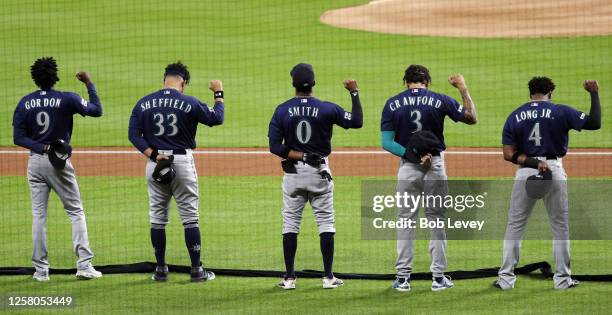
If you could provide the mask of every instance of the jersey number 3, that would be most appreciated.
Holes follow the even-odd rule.
[[[160,136],[166,134],[166,127],[169,127],[169,131],[166,136],[173,136],[178,133],[178,129],[176,125],[177,121],[177,116],[174,114],[170,114],[166,115],[166,120],[162,113],[156,113],[153,117],[155,124],[158,128],[158,132],[153,135]],[[164,126],[164,122],[166,122],[166,126]]]
[[[542,137],[540,135],[540,129],[539,122],[535,124],[528,138],[529,141],[534,141],[535,146],[541,146],[541,141]]]
[[[421,119],[421,112],[417,110],[415,110],[410,112],[410,117],[412,120],[412,122],[416,125],[416,129],[411,133],[415,133],[418,132],[422,130],[422,125],[420,121]]]

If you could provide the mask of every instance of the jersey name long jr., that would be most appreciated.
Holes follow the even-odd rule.
[[[551,119],[555,119],[553,118],[555,117],[551,116],[552,112],[550,109],[546,108],[542,108],[541,110],[537,110],[537,109],[521,111],[515,114],[515,118],[517,123],[523,121],[523,120],[534,119],[542,118]]]
[[[140,103],[140,107],[143,112],[152,108],[175,108],[185,112],[185,113],[189,113],[192,109],[192,105],[181,100],[173,98],[161,98],[157,99],[153,99]]]
[[[389,106],[392,112],[403,106],[412,106],[421,105],[432,106],[439,109],[442,104],[442,101],[428,96],[417,96],[415,97],[407,96],[389,103]]]

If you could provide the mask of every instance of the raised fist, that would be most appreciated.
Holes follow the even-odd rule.
[[[358,90],[358,85],[356,80],[352,79],[346,79],[348,80],[344,80],[343,83],[344,86],[349,92],[353,92]]]
[[[464,77],[460,74],[453,74],[448,78],[448,82],[453,86],[458,89],[465,89],[466,87],[466,85]]]
[[[583,88],[584,87],[586,91],[591,92],[598,92],[599,86],[598,87],[598,82],[595,80],[585,80],[583,84]]]
[[[223,86],[221,81],[219,80],[211,80],[209,83],[209,89],[214,92],[223,91]]]
[[[76,78],[80,81],[86,84],[90,84],[91,82],[91,77],[89,73],[87,72],[81,71],[76,74]]]

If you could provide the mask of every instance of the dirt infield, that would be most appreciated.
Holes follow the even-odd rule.
[[[279,159],[264,149],[244,148],[208,148],[195,150],[196,165],[199,176],[269,176],[282,175]],[[75,148],[72,160],[79,176],[143,176],[146,158],[133,148]],[[452,177],[512,177],[516,168],[502,159],[500,148],[451,148],[444,153],[448,175]],[[330,165],[334,176],[396,176],[399,159],[377,148],[342,148],[335,150],[330,157]],[[569,176],[612,176],[612,149],[574,149],[562,160]],[[29,151],[13,148],[0,148],[0,155],[2,159],[0,166],[0,175],[26,175]]]
[[[606,0],[563,1],[503,0],[494,1],[484,0],[456,1],[452,0],[378,0],[361,6],[345,8],[325,12],[320,18],[321,22],[337,27],[384,33],[414,35],[489,38],[550,37],[567,37],[612,34],[612,1]]]

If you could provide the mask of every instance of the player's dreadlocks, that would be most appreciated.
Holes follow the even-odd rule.
[[[169,64],[165,69],[164,78],[169,75],[177,75],[183,78],[184,79],[186,84],[188,84],[190,79],[190,74],[188,70],[186,65],[180,62],[182,61],[178,61],[175,63]]]
[[[545,94],[545,95],[553,92],[555,88],[555,85],[551,79],[547,77],[533,77],[529,82],[528,84],[530,92],[530,95],[539,94],[537,93]]]
[[[31,67],[31,76],[36,85],[42,90],[48,90],[52,88],[59,79],[57,75],[58,68],[55,59],[52,57],[44,57],[36,60]]]
[[[421,65],[417,65],[413,64],[408,67],[405,71],[405,75],[404,75],[403,79],[405,83],[431,83],[431,78],[429,72],[427,68]]]

